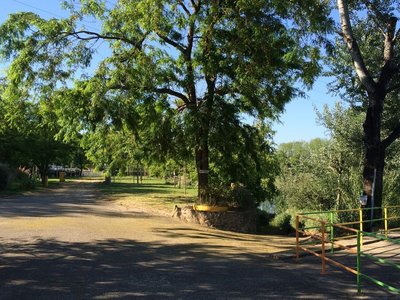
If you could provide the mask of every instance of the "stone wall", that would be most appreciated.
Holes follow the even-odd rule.
[[[256,233],[256,214],[254,210],[248,211],[238,211],[216,212],[212,212],[198,211],[194,210],[191,206],[186,207],[182,207],[175,206],[174,211],[172,216],[181,220],[185,222],[203,225],[212,228],[231,231],[247,233]]]

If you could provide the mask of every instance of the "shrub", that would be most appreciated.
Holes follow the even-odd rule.
[[[271,231],[270,223],[275,216],[275,214],[267,212],[267,211],[259,209],[257,209],[256,214],[256,224],[257,232],[260,233],[271,233],[272,229]]]
[[[27,173],[23,170],[19,170],[16,172],[16,176],[15,180],[17,185],[19,189],[23,190],[27,190],[35,188],[35,181],[33,177],[32,177]]]
[[[280,232],[284,234],[288,234],[294,232],[294,229],[292,225],[291,224],[291,216],[289,213],[285,212],[277,215],[275,217],[271,222],[271,226],[276,227]]]
[[[203,191],[201,192],[203,193],[202,198],[202,204],[213,205],[228,205],[229,201],[229,191],[226,187],[222,186],[214,186],[210,185]]]
[[[228,206],[232,208],[245,210],[250,209],[254,209],[255,207],[256,200],[252,193],[249,190],[242,186],[238,186],[228,187],[220,185],[222,186],[210,186],[206,189],[205,194],[203,198],[203,204],[214,205],[224,205]]]
[[[249,190],[242,186],[236,186],[232,188],[230,193],[232,201],[233,201],[232,206],[243,209],[254,209],[256,204],[256,200],[254,196]]]

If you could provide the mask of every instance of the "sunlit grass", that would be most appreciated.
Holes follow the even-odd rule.
[[[144,177],[142,183],[138,184],[136,182],[136,178],[130,177],[115,177],[110,185],[101,184],[100,189],[104,196],[112,198],[114,200],[122,200],[126,203],[131,204],[133,207],[135,203],[148,206],[163,211],[172,211],[175,205],[181,206],[190,205],[194,203],[197,193],[197,189],[190,187],[183,188],[184,186],[179,187],[169,184],[165,184],[164,180],[155,178]]]
[[[45,192],[54,189],[61,188],[71,182],[80,182],[93,183],[100,193],[103,198],[120,201],[124,205],[135,208],[135,205],[145,206],[158,211],[171,213],[175,205],[181,206],[192,205],[195,201],[197,193],[197,189],[192,187],[187,186],[186,189],[183,185],[180,187],[165,183],[163,179],[144,177],[142,183],[136,184],[136,177],[112,177],[112,183],[108,185],[101,183],[104,178],[98,177],[83,177],[81,178],[66,178],[65,184],[59,182],[59,178],[49,178],[48,184],[48,188],[42,187],[41,183],[37,182],[34,189],[29,191],[16,189],[0,192],[0,197],[6,195],[21,194],[32,191],[39,192]]]

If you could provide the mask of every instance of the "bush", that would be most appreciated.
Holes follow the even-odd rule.
[[[213,186],[209,185],[203,192],[202,190],[202,203],[200,204],[213,205],[228,205],[230,199],[229,195],[229,191],[226,187],[222,186]]]
[[[246,188],[242,186],[235,186],[231,188],[231,192],[230,193],[232,201],[232,206],[237,208],[244,209],[254,209],[256,205],[256,200],[253,194]]]
[[[4,164],[0,164],[0,190],[5,190],[8,184],[10,173],[8,166]]]
[[[238,186],[234,185],[233,187],[219,186],[209,186],[205,192],[203,204],[214,205],[225,205],[237,209],[246,210],[255,208],[256,200],[252,193],[249,190],[242,186]]]
[[[29,190],[35,188],[35,180],[27,173],[23,170],[18,170],[16,173],[16,177],[15,179],[17,187],[22,190]]]
[[[275,214],[267,212],[267,211],[259,209],[257,209],[256,214],[256,224],[257,232],[260,233],[271,233],[272,229],[271,231],[270,223],[275,216]]]
[[[289,213],[285,212],[275,216],[275,217],[271,222],[270,224],[277,229],[282,233],[284,234],[288,234],[294,232],[294,229],[292,225],[291,224],[291,216]]]

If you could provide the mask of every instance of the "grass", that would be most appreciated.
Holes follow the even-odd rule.
[[[110,185],[106,185],[102,184],[100,187],[101,192],[107,197],[114,199],[122,200],[128,204],[136,204],[145,205],[158,210],[167,211],[172,211],[175,205],[181,206],[190,205],[194,203],[197,193],[197,189],[193,188],[187,188],[185,194],[185,190],[183,187],[179,188],[169,184],[165,184],[162,179],[147,177],[144,178],[142,184],[136,184],[136,178],[128,177],[116,177]]]

